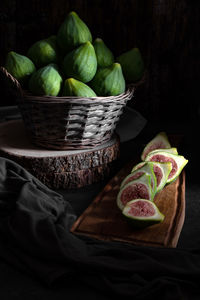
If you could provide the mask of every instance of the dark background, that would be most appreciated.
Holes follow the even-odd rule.
[[[70,0],[0,0],[0,65],[4,65],[5,58],[8,51],[13,50],[25,55],[29,47],[36,41],[56,33],[66,14],[74,9],[90,28],[94,38],[101,37],[110,48],[116,56],[132,47],[139,47],[144,58],[147,71],[147,76],[145,82],[136,91],[134,100],[127,104],[137,110],[152,123],[157,123],[156,132],[163,129],[160,124],[171,125],[171,132],[186,130],[184,144],[179,150],[189,161],[186,174],[186,216],[184,226],[180,238],[179,247],[198,247],[199,243],[198,235],[200,226],[199,220],[199,151],[196,144],[199,139],[199,131],[200,119],[199,115],[200,47],[199,29],[200,25],[200,0],[194,0]],[[80,293],[88,299],[102,299],[101,293],[87,288],[83,283],[78,289],[75,281],[75,287],[71,284],[57,290],[50,290],[41,285],[40,282],[20,272],[1,259],[0,275],[1,289],[1,299],[33,299],[45,298],[54,299],[62,299],[67,296],[71,299],[80,298]],[[77,196],[75,204],[73,194],[69,197],[74,205],[81,203],[87,205],[105,183],[101,183],[101,187],[88,186],[84,192],[80,191],[80,200]],[[15,98],[11,97],[10,91],[0,81],[0,106],[16,105]],[[128,151],[130,144],[124,144],[122,150],[122,160],[128,161],[137,146],[137,141],[133,140],[132,152]],[[146,129],[152,130],[148,124]],[[198,176],[193,176],[196,171]]]
[[[145,82],[136,92],[134,100],[127,104],[138,110],[149,120],[169,120],[181,122],[198,118],[198,112],[200,68],[200,61],[199,57],[200,49],[199,29],[200,17],[199,1],[189,0],[162,0],[158,1],[148,0],[50,0],[6,0],[0,1],[0,65],[4,64],[6,53],[13,50],[22,54],[26,54],[28,48],[36,41],[56,33],[66,14],[72,10],[76,11],[87,24],[93,34],[93,38],[101,37],[116,56],[135,46],[139,47],[144,58],[146,67],[148,72]],[[1,88],[1,105],[14,105],[16,100],[10,97]]]

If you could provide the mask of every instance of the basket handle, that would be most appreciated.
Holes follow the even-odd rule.
[[[10,91],[14,96],[18,97],[22,97],[23,91],[20,84],[18,80],[11,75],[4,67],[0,67],[0,77],[5,84],[6,85],[7,85],[10,90]]]

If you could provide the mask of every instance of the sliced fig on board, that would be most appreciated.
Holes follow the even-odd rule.
[[[131,173],[140,168],[144,166],[146,163],[147,162],[143,161],[139,163],[135,165],[134,165],[131,171]]]
[[[179,175],[185,166],[188,162],[188,161],[184,156],[166,152],[166,151],[159,150],[155,150],[148,154],[146,158],[145,159],[146,161],[165,162],[171,162],[172,164],[172,169],[169,175],[166,184],[170,183],[176,180],[176,179]]]
[[[167,149],[161,148],[163,149],[159,148],[161,149],[156,149],[150,152],[150,153],[154,151],[160,150],[165,151],[165,152],[174,154],[178,155],[178,151],[176,147],[173,147],[169,148],[165,148]]]
[[[156,194],[157,190],[157,181],[156,177],[154,173],[153,167],[153,163],[151,162],[146,162],[142,164],[139,164],[141,165],[125,177],[121,184],[120,189],[128,183],[138,178],[142,175],[146,173],[147,174],[151,176],[151,185],[153,197]]]
[[[172,163],[170,162],[151,162],[154,164],[153,168],[157,181],[157,193],[163,189],[167,182],[168,178],[169,175],[172,169]]]
[[[132,200],[135,199],[141,198],[153,201],[153,196],[151,186],[151,176],[147,174],[143,174],[138,178],[128,183],[119,190],[117,197],[117,206],[122,210],[127,203]]]
[[[144,228],[161,222],[164,220],[164,216],[159,210],[155,203],[145,199],[135,199],[127,203],[123,209],[122,213],[126,218],[128,222],[136,228]]]
[[[168,139],[168,137],[166,133],[164,132],[160,132],[146,145],[141,155],[141,159],[144,161],[149,152],[150,152],[156,149],[164,149],[171,148],[171,145]]]
[[[151,162],[153,165],[153,170],[156,177],[157,189],[156,193],[157,192],[161,191],[165,185],[167,181],[169,174],[172,169],[172,163],[170,162],[161,163],[157,162]],[[131,172],[135,172],[136,170],[140,171],[138,170],[143,167],[147,162],[141,162],[137,164],[133,167],[133,168]]]

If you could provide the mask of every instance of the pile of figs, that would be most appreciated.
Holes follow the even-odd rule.
[[[5,66],[8,72],[18,80],[24,89],[28,90],[34,95],[47,96],[71,96],[78,97],[115,96],[124,93],[126,89],[126,84],[138,81],[142,78],[144,71],[144,62],[139,49],[135,47],[115,58],[113,53],[101,38],[93,39],[91,32],[85,22],[80,18],[76,12],[72,11],[66,17],[64,21],[60,26],[56,34],[35,42],[31,45],[26,54],[19,54],[14,51],[10,51],[7,55]]]

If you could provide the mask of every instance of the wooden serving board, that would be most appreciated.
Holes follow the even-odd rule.
[[[0,155],[15,161],[21,165],[50,188],[56,189],[77,188],[85,186],[105,179],[110,174],[114,162],[119,156],[119,151],[120,143],[119,138],[116,134],[107,142],[94,148],[85,150],[50,150],[34,145],[27,135],[22,120],[11,121],[0,123]]]
[[[94,200],[91,204],[76,221],[71,228],[71,232],[80,235],[86,235],[98,239],[106,241],[117,241],[130,243],[138,245],[142,245],[160,247],[176,247],[184,221],[185,213],[185,173],[183,170],[176,181],[164,187],[164,189],[157,194],[154,200],[159,209],[165,216],[164,222],[139,230],[133,229],[128,223],[117,206],[116,199],[120,184],[123,178],[128,175],[134,164],[130,163],[126,166],[113,178],[109,182],[98,196]]]

